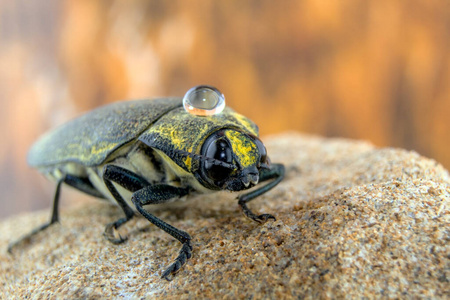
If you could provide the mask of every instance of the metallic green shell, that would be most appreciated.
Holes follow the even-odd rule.
[[[135,139],[163,115],[178,107],[182,106],[182,98],[167,98],[163,99],[144,100],[120,102],[98,108],[67,123],[46,134],[32,146],[28,154],[28,162],[31,167],[47,167],[68,162],[75,162],[85,166],[96,166],[101,164],[116,150],[120,147]]]

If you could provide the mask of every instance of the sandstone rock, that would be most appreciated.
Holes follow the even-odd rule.
[[[278,219],[261,225],[248,221],[241,213],[235,199],[236,195],[227,192],[190,198],[170,205],[147,207],[149,211],[193,236],[194,255],[171,282],[160,279],[161,274],[177,255],[180,246],[178,242],[142,218],[135,218],[121,229],[121,234],[129,237],[123,245],[113,245],[102,238],[104,225],[120,217],[121,210],[103,202],[94,200],[61,211],[61,223],[39,234],[26,246],[17,250],[13,256],[6,253],[7,244],[47,219],[50,211],[25,214],[0,222],[0,298],[114,298],[209,298],[242,299],[278,298],[409,297],[450,298],[450,245],[449,222],[450,176],[441,165],[416,153],[398,149],[377,148],[366,142],[338,139],[327,139],[291,133],[267,138],[266,143],[272,161],[286,163],[287,178],[276,188],[249,204],[255,211],[273,213]]]

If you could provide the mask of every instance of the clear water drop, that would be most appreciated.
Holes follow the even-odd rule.
[[[222,112],[225,107],[225,98],[223,94],[217,89],[211,86],[204,85],[200,85],[192,88],[186,93],[183,99],[183,105],[186,111],[191,114],[199,116],[208,116],[218,114]]]

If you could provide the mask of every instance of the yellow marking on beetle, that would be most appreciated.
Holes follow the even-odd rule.
[[[192,170],[192,158],[188,156],[184,159],[184,164],[185,164],[188,170]]]
[[[230,141],[234,152],[238,158],[241,165],[244,168],[248,167],[257,163],[258,159],[258,154],[256,146],[250,138],[243,134],[237,131],[232,130],[228,130],[224,133]]]
[[[248,118],[240,114],[236,113],[235,112],[234,116],[244,127],[245,129],[249,131],[256,136],[258,136],[258,130],[253,127],[254,126],[255,126]]]
[[[180,132],[179,127],[175,126],[171,125],[173,126],[167,126],[167,128],[166,129],[171,141],[176,147],[178,149],[182,149],[185,142],[182,135],[180,135]]]
[[[99,146],[94,145],[91,149],[90,154],[99,154],[112,151],[116,146],[118,144],[114,143],[111,143],[103,142],[98,145]]]

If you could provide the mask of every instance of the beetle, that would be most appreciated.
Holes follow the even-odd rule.
[[[225,106],[225,99],[222,93],[214,87],[203,85],[191,88],[183,98],[170,98],[119,102],[98,108],[67,123],[46,134],[31,147],[27,162],[56,183],[51,220],[8,247],[9,253],[20,243],[59,221],[58,205],[61,187],[63,183],[92,196],[108,200],[118,205],[124,211],[124,217],[106,225],[104,235],[109,242],[120,244],[126,240],[115,231],[132,218],[137,211],[149,221],[182,243],[182,247],[174,261],[163,273],[161,277],[170,281],[192,255],[191,237],[187,232],[177,229],[145,210],[143,206],[171,201],[190,194],[208,193],[221,190],[236,191],[246,190],[264,181],[269,182],[238,197],[238,203],[247,217],[261,224],[276,217],[270,214],[255,214],[247,206],[248,202],[276,186],[284,177],[284,165],[270,163],[265,147],[258,137],[258,127],[250,120]]]

